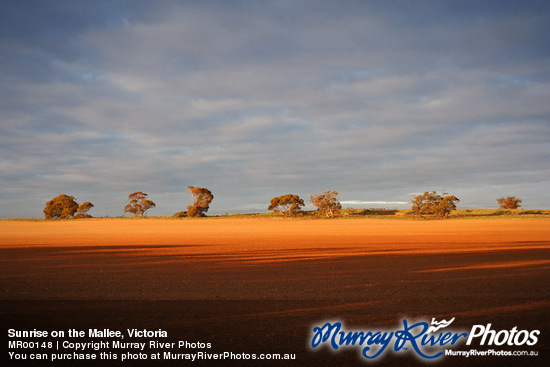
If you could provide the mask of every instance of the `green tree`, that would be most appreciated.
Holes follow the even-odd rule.
[[[69,196],[64,194],[61,194],[46,203],[45,209],[42,211],[47,219],[66,219],[70,218],[74,216],[78,209],[78,204],[75,200],[73,196]]]
[[[209,206],[212,201],[214,197],[210,190],[204,188],[198,187],[188,186],[188,190],[194,198],[194,204],[187,207],[187,217],[204,217],[206,212],[209,210]]]
[[[94,207],[94,205],[90,202],[86,202],[84,203],[79,205],[76,213],[75,218],[91,218],[91,215],[87,214],[90,209]]]
[[[505,198],[503,197],[497,199],[498,204],[500,205],[500,209],[517,209],[521,206],[522,200],[513,196],[511,197],[509,196]]]
[[[302,199],[297,195],[288,194],[281,196],[272,198],[268,210],[272,210],[276,213],[281,213],[285,215],[285,216],[289,216],[293,215],[298,211],[305,205]]]
[[[128,203],[124,209],[124,212],[133,214],[137,216],[143,217],[147,210],[148,210],[157,206],[153,201],[147,199],[148,194],[139,191],[132,193],[128,196],[130,202]]]
[[[422,195],[414,196],[412,203],[412,210],[417,216],[430,215],[434,215],[439,218],[447,218],[452,210],[456,210],[456,203],[459,202],[459,199],[447,193],[443,193],[444,196],[437,194],[435,190],[431,192],[426,192]]]
[[[312,204],[317,207],[319,211],[327,217],[330,218],[337,216],[342,207],[338,199],[338,192],[329,190],[323,193],[315,194],[310,195],[310,199]]]

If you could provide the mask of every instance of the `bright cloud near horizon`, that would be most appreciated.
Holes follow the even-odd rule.
[[[144,190],[157,205],[149,215],[170,215],[193,203],[187,185],[206,187],[215,195],[209,214],[267,210],[271,197],[292,193],[307,199],[311,193],[336,189],[345,207],[354,205],[407,207],[412,195],[433,190],[450,192],[461,200],[459,207],[496,208],[500,196],[519,196],[526,208],[550,208],[550,3],[546,1],[183,1],[51,1],[3,0],[0,16],[0,147],[0,217],[41,217],[45,202],[62,193],[74,196],[78,202],[92,201],[94,216],[121,215],[129,193]]]

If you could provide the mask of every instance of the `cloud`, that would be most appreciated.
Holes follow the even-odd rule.
[[[530,1],[525,4],[433,1],[414,5],[406,2],[378,3],[352,1],[341,4],[310,2],[155,2],[43,2],[8,2],[0,23],[0,75],[2,79],[0,109],[0,143],[4,151],[0,163],[0,207],[4,215],[39,216],[45,201],[62,192],[93,203],[95,215],[120,214],[128,193],[142,189],[157,203],[156,214],[170,214],[188,206],[186,185],[206,186],[215,194],[211,212],[242,210],[289,191],[307,197],[310,193],[328,189],[338,190],[343,198],[365,198],[386,203],[408,202],[410,192],[445,189],[460,197],[462,206],[495,205],[488,198],[496,185],[534,207],[550,207],[550,197],[543,187],[549,182],[550,133],[548,96],[550,92],[548,63],[550,52],[544,35],[550,33],[549,6],[544,2]]]

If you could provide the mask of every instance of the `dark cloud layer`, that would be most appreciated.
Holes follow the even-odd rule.
[[[121,215],[128,193],[143,190],[158,204],[151,214],[171,214],[191,203],[186,186],[206,186],[216,195],[210,210],[216,213],[265,210],[271,196],[293,192],[304,197],[321,190],[336,189],[349,205],[404,207],[412,194],[429,190],[447,190],[460,198],[462,207],[496,207],[496,198],[508,195],[520,196],[528,208],[549,208],[550,158],[550,42],[550,7],[546,1],[401,1],[393,2],[195,1],[3,1],[0,17],[0,138],[0,216],[40,216],[45,202],[62,192],[95,204],[93,215]]]

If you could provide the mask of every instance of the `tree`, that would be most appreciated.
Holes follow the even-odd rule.
[[[153,201],[147,199],[148,194],[139,191],[129,194],[128,199],[129,197],[130,203],[124,208],[124,212],[133,214],[137,216],[143,217],[146,211],[157,206]]]
[[[435,191],[430,192],[426,192],[422,195],[414,196],[412,203],[412,211],[418,216],[422,216],[428,214],[434,215],[440,218],[447,218],[451,211],[456,209],[456,203],[459,202],[459,199],[447,193],[443,193],[444,197],[438,194]]]
[[[90,202],[86,202],[84,203],[79,205],[76,213],[75,218],[89,218],[92,216],[86,213],[91,209],[95,206]]]
[[[187,207],[187,217],[204,217],[206,212],[209,210],[209,206],[214,197],[211,192],[211,191],[205,188],[198,187],[188,186],[188,190],[194,198],[194,204]]]
[[[271,203],[268,208],[268,210],[272,210],[276,213],[280,212],[281,213],[287,216],[294,215],[296,211],[300,210],[300,207],[303,207],[305,205],[302,199],[297,195],[288,194],[281,196],[272,198]]]
[[[323,193],[315,194],[310,195],[310,199],[313,205],[317,207],[320,212],[330,218],[338,215],[342,207],[338,199],[338,192],[329,190]]]
[[[76,212],[78,208],[78,204],[75,200],[73,196],[69,196],[64,194],[61,194],[46,203],[45,209],[43,211],[46,219],[67,219],[73,217]]]
[[[500,205],[500,209],[517,209],[521,206],[522,200],[518,198],[512,196],[512,197],[509,196],[505,198],[503,197],[497,199],[498,204]]]

